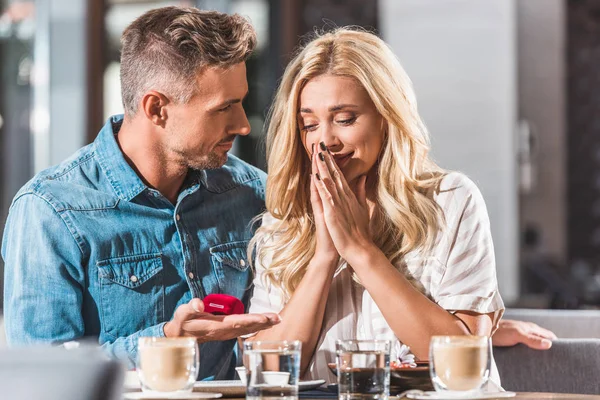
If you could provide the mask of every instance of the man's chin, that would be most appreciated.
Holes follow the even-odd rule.
[[[212,153],[209,154],[201,160],[189,164],[189,168],[196,170],[203,170],[218,169],[222,167],[227,161],[228,157],[228,153],[226,152],[222,154]]]

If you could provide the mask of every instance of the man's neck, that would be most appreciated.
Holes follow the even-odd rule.
[[[188,171],[187,167],[169,161],[168,157],[161,148],[154,132],[142,122],[126,117],[116,137],[121,150],[126,160],[146,185],[157,190],[173,204],[176,204],[179,193]]]

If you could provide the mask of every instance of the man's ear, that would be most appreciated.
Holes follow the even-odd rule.
[[[164,128],[168,117],[166,107],[169,102],[168,98],[163,94],[157,91],[151,90],[144,95],[141,102],[141,109],[143,110],[145,117],[155,125]]]

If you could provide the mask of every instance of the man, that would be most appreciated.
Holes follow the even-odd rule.
[[[202,344],[199,378],[216,379],[234,378],[236,337],[275,325],[280,320],[273,314],[218,317],[203,313],[202,298],[211,293],[226,293],[248,302],[251,280],[246,248],[252,234],[250,221],[264,209],[265,174],[227,153],[237,135],[247,135],[251,130],[241,103],[248,91],[245,62],[256,45],[255,33],[249,22],[239,16],[171,6],[146,12],[127,28],[122,36],[121,79],[125,115],[111,117],[94,141],[60,164],[38,174],[19,191],[11,206],[1,249],[5,264],[5,311],[7,339],[12,346],[41,342],[58,343],[94,336],[109,354],[135,361],[137,339],[142,336],[196,336]]]

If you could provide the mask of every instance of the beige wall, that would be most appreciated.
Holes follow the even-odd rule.
[[[566,13],[564,0],[517,0],[518,40],[518,90],[520,118],[529,122],[534,138],[537,143],[532,155],[533,167],[533,185],[529,193],[521,192],[520,199],[520,222],[522,229],[528,222],[538,226],[542,235],[542,250],[559,261],[566,261],[566,128],[565,105],[565,19]]]
[[[517,119],[516,0],[380,0],[380,26],[383,37],[392,47],[414,83],[420,111],[432,137],[433,156],[443,167],[464,172],[476,182],[483,194],[488,208],[496,253],[497,272],[501,293],[507,304],[517,299],[519,292],[518,205],[517,159],[515,133]]]

